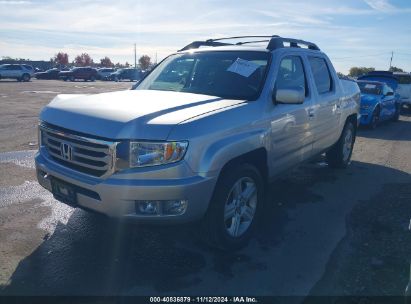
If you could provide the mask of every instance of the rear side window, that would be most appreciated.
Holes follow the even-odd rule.
[[[309,61],[318,93],[323,94],[332,91],[333,87],[333,84],[330,72],[328,66],[326,62],[323,58],[315,57],[309,57]]]
[[[395,75],[399,80],[399,84],[411,84],[411,75],[404,75],[398,76],[400,75]]]
[[[295,88],[297,87],[304,88],[305,92],[305,96],[308,96],[308,89],[306,83],[306,79],[302,61],[300,57],[296,56],[287,56],[281,60],[276,82],[276,89],[282,89]]]

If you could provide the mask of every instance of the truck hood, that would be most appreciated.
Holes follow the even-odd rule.
[[[64,94],[56,96],[41,112],[40,119],[47,123],[71,130],[110,139],[137,139],[166,140],[173,126],[187,120],[211,112],[232,107],[245,102],[244,100],[229,100],[213,96],[166,91],[142,90],[129,90],[91,95],[70,95]]]

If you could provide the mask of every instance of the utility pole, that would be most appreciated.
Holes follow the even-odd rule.
[[[137,67],[137,63],[136,48],[136,42],[134,45],[134,64],[135,70]]]
[[[391,70],[393,57],[393,50],[391,54],[390,65],[389,70]]]

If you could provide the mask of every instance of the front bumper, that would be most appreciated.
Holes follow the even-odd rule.
[[[92,210],[112,217],[129,218],[140,222],[165,223],[190,222],[199,219],[205,214],[218,177],[205,177],[197,175],[175,178],[171,172],[187,171],[187,165],[182,162],[161,169],[157,168],[143,168],[129,172],[125,174],[119,173],[114,174],[106,179],[96,178],[73,170],[63,166],[46,157],[41,153],[37,153],[35,159],[38,182],[47,190],[51,191],[50,177],[57,179],[74,186],[77,198],[77,207]],[[188,200],[187,209],[182,215],[141,215],[136,212],[136,200],[140,201],[165,200]],[[159,170],[164,172],[158,172],[163,178],[154,178],[153,170]],[[175,168],[181,165],[185,168]]]

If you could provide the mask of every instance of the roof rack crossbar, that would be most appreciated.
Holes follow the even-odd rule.
[[[206,41],[213,41],[230,40],[234,39],[251,38],[267,38],[280,37],[276,35],[253,35],[251,36],[238,36],[228,37],[213,39],[209,39]]]
[[[242,42],[238,42],[234,45],[241,45],[255,43],[268,42],[271,40],[256,40],[254,41],[248,41]]]
[[[318,46],[314,43],[298,39],[288,38],[281,37],[277,35],[265,36],[260,36],[237,36],[220,38],[214,39],[210,39],[203,41],[195,41],[186,46],[178,51],[185,51],[190,49],[194,49],[198,48],[202,46],[216,46],[239,45],[248,44],[252,43],[269,42],[267,48],[269,50],[273,50],[285,47],[283,43],[289,43],[290,47],[296,48],[300,48],[300,45],[305,45],[308,49],[313,50],[320,50]],[[245,39],[243,38],[270,38],[268,39],[253,41],[248,41],[233,43],[219,42],[222,40]]]
[[[189,44],[183,48],[178,51],[185,51],[191,49],[196,49],[202,46],[209,46],[213,47],[218,46],[222,46],[233,45],[229,43],[216,42],[207,40],[208,41],[195,41]]]
[[[318,46],[315,44],[311,42],[306,41],[297,39],[280,37],[273,37],[267,47],[267,49],[272,50],[280,48],[284,48],[284,42],[290,44],[290,47],[301,47],[298,45],[303,45],[307,46],[308,49],[315,50],[320,50]]]

